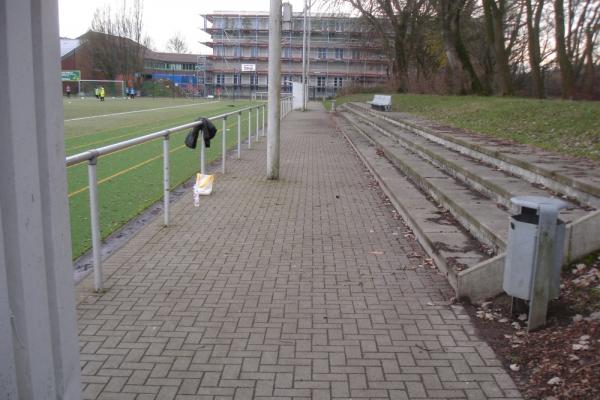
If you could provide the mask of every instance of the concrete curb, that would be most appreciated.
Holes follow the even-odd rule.
[[[587,184],[558,173],[544,169],[521,160],[476,144],[452,137],[441,132],[436,132],[406,121],[399,121],[388,116],[377,113],[384,120],[402,128],[410,130],[430,140],[469,156],[480,159],[485,162],[489,163],[514,174],[533,183],[541,184],[552,190],[565,194],[593,207],[600,207],[600,187]]]
[[[505,257],[505,252],[491,259],[487,260],[457,274],[456,283],[457,296],[466,297],[475,302],[503,293],[503,280]],[[600,223],[600,211],[595,211],[566,226],[564,258],[562,262],[564,266],[569,264],[599,249],[600,245],[600,237],[599,233]]]
[[[600,196],[600,188],[588,185],[570,178],[489,149],[435,132],[408,122],[401,122],[377,112],[379,117],[393,125],[417,134],[427,139],[465,155],[478,159],[514,174],[529,182],[540,183],[552,190],[558,191],[593,206],[600,206],[600,198],[596,198],[596,191]],[[385,181],[356,148],[350,139],[345,135],[351,145],[379,182],[383,190],[414,232],[420,242],[446,276],[459,297],[467,297],[476,302],[502,293],[505,256],[504,252],[492,258],[478,263],[463,271],[455,272],[440,254],[416,221],[412,217],[397,195],[386,185]],[[445,207],[451,209],[454,215],[468,230],[476,233],[480,240],[492,245],[499,251],[504,251],[505,243],[495,232],[484,226],[459,205],[424,179],[411,166],[369,133],[355,126],[367,139],[379,147],[390,161],[412,180],[414,184],[427,192]],[[567,225],[566,229],[563,265],[570,263],[600,248],[600,210],[585,215]],[[415,143],[409,143],[403,138],[394,138],[402,142],[401,146],[420,155],[430,163],[462,181],[466,181],[477,190],[484,189],[483,193],[492,192],[491,198],[503,203],[510,200],[508,191],[481,178]],[[384,129],[369,121],[361,121],[388,136]],[[358,113],[360,118],[360,110],[351,110]]]

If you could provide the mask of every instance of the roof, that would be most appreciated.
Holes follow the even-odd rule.
[[[199,56],[204,57],[203,55],[197,54],[184,54],[160,52],[156,52],[149,49],[145,48],[144,58],[152,60],[169,62],[192,63],[196,63]],[[88,40],[91,35],[113,37],[116,39],[114,36],[89,30],[76,39],[64,38],[60,38],[61,59],[83,44]],[[134,43],[131,39],[125,38]]]
[[[81,45],[80,39],[60,38],[60,54],[61,58],[65,56],[67,54],[71,52]]]
[[[185,54],[173,53],[155,52],[151,50],[146,50],[144,57],[146,60],[150,60],[170,62],[195,63],[197,62],[199,56],[204,57],[203,55],[197,54]]]
[[[238,16],[243,17],[269,17],[270,13],[265,11],[215,11],[211,13],[202,14],[202,16],[212,22],[212,19],[216,17],[234,17]],[[342,19],[357,18],[345,13],[312,13],[310,18],[344,18]],[[304,16],[303,12],[292,12],[293,18],[300,18]]]

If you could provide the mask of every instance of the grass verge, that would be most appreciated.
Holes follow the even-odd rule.
[[[596,102],[489,97],[465,96],[447,96],[400,94],[393,94],[393,111],[410,113],[436,122],[503,139],[508,139],[563,154],[590,159],[600,164],[600,102]],[[359,94],[337,98],[337,105],[352,101],[367,101],[373,98],[373,94]],[[330,102],[326,102],[326,107],[330,107]]]

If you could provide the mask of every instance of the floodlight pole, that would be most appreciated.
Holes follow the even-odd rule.
[[[279,160],[280,132],[281,64],[281,34],[282,0],[270,0],[269,33],[269,50],[268,73],[268,122],[267,145],[267,179],[276,180],[279,178]]]
[[[310,64],[311,42],[311,33],[312,29],[311,18],[311,14],[312,0],[310,0],[308,7],[308,16],[307,21],[308,27],[307,50],[307,83],[305,87],[304,98],[304,107],[307,108],[308,99],[309,99],[310,75]]]
[[[307,41],[307,7],[308,9],[307,2],[308,0],[304,1],[303,26],[303,38],[302,61],[302,88],[303,92],[302,107],[302,111],[306,111],[306,103],[305,98],[307,90],[306,89],[307,82],[306,77],[306,71],[307,63],[306,65]]]

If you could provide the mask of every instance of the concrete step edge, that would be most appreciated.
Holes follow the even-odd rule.
[[[395,154],[375,137],[368,133],[357,127],[360,132],[378,145],[389,160],[405,174],[409,177],[414,184],[429,194],[452,213],[462,226],[474,235],[478,240],[487,245],[492,247],[496,253],[504,251],[506,244],[504,240],[492,229],[480,221],[476,219],[466,210],[454,201],[447,195],[437,188],[425,178],[421,177],[411,166]],[[507,212],[507,222],[509,216]]]
[[[511,192],[511,185],[507,183],[507,190],[499,183],[478,174],[469,170],[471,161],[469,156],[459,153],[440,144],[432,142],[428,139],[412,132],[399,132],[396,125],[390,126],[376,116],[368,115],[358,110],[347,107],[343,110],[348,110],[359,117],[363,123],[368,124],[390,138],[397,141],[401,145],[422,157],[436,167],[492,200],[512,214],[518,213],[519,209],[510,201],[514,196],[523,195],[522,191],[518,193]],[[590,211],[589,208],[567,199],[570,204],[569,209],[562,211],[562,218],[569,222]],[[531,187],[533,192],[525,193],[530,194],[555,197],[555,193],[545,189]],[[496,167],[481,163],[475,169],[482,168],[493,174],[505,174],[505,172],[498,172]],[[530,182],[512,174],[513,178],[526,185],[532,185]],[[445,158],[448,152],[459,157],[456,161]],[[465,157],[465,164],[461,164],[461,158]],[[435,148],[441,145],[442,149]]]
[[[509,199],[514,196],[508,191],[501,187],[492,183],[469,171],[462,166],[443,157],[434,151],[400,136],[394,135],[401,142],[403,146],[409,148],[420,155],[425,158],[436,167],[441,169],[457,179],[462,181],[475,190],[494,200],[510,210],[513,206]],[[365,121],[378,129],[386,129],[378,126],[372,121]]]
[[[474,301],[478,301],[494,296],[503,292],[502,286],[505,256],[504,252],[474,264],[461,271],[456,271],[439,252],[416,220],[411,216],[411,212],[403,206],[401,198],[389,188],[385,181],[367,158],[352,142],[348,135],[344,132],[346,138],[359,157],[376,178],[384,192],[415,234],[420,243],[431,257],[457,293],[457,297],[466,297]],[[582,217],[567,226],[563,264],[567,264],[600,249],[600,209]],[[378,147],[382,146],[358,128],[354,127],[358,134],[362,134],[366,139]],[[351,124],[345,116],[341,114],[344,120]],[[431,207],[437,207],[433,202]]]
[[[450,136],[407,121],[400,121],[383,114],[358,106],[363,109],[391,123],[425,137],[442,145],[510,172],[532,183],[540,184],[554,191],[576,199],[581,202],[594,207],[600,207],[600,188],[574,179],[565,175],[544,169],[516,158],[491,150],[479,145],[456,138]]]
[[[382,177],[380,172],[352,139],[352,134],[342,127],[341,130],[347,141],[364,164],[377,180],[384,193],[390,200],[392,204],[402,216],[404,220],[411,229],[419,242],[434,261],[441,273],[446,276],[451,286],[457,291],[458,287],[457,277],[459,272],[454,269],[437,249],[432,241],[416,219],[412,215],[410,211],[405,207],[397,194],[388,185],[385,179]],[[367,140],[377,145],[367,136],[355,129],[357,135],[362,135]],[[431,208],[438,208],[435,204],[431,202]],[[473,267],[470,265],[466,265],[467,269]],[[341,127],[338,120],[337,126]]]

